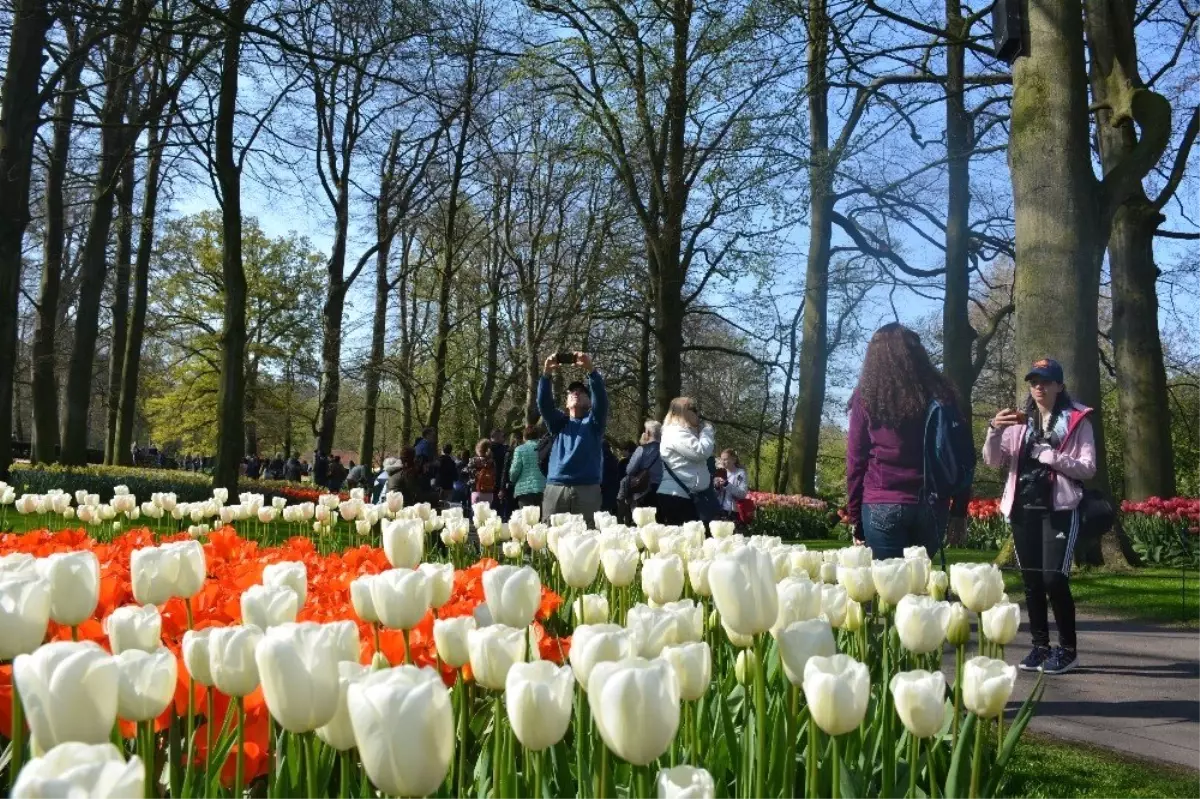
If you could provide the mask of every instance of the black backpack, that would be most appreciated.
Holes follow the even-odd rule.
[[[548,433],[538,440],[536,452],[537,456],[538,465],[543,477],[548,477],[551,454],[556,435],[551,433]]]
[[[925,420],[924,453],[925,493],[932,498],[948,500],[972,486],[976,462],[976,455],[969,427],[955,408],[946,406],[934,399],[930,404]]]

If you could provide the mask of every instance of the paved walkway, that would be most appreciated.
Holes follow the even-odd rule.
[[[1081,666],[1066,675],[1046,678],[1047,688],[1029,729],[1062,739],[1076,740],[1143,758],[1200,769],[1200,636],[1198,632],[1101,617],[1080,615],[1077,623]],[[1021,672],[1007,713],[1011,719],[1036,682],[1036,674]],[[1021,634],[1006,650],[1006,660],[1014,664],[1027,653],[1031,645],[1026,621],[1023,617]],[[951,654],[948,674],[953,675],[953,658]],[[1058,640],[1052,623],[1052,643]]]

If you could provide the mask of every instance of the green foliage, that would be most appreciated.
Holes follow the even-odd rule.
[[[215,444],[218,382],[224,307],[221,225],[218,213],[208,211],[168,222],[157,250],[159,272],[150,310],[153,329],[165,343],[169,369],[147,374],[145,411],[152,441],[175,444],[184,451],[211,452]],[[247,282],[247,425],[256,424],[273,437],[271,450],[292,437],[283,429],[290,425],[294,435],[300,420],[297,378],[316,371],[310,355],[319,329],[324,257],[302,236],[269,238],[252,217],[243,222],[243,259]]]
[[[1065,742],[1031,734],[1022,739],[1000,785],[999,796],[1042,798],[1061,797],[1068,799],[1098,797],[1195,797],[1200,791],[1200,779],[1194,771],[1171,768],[1158,763],[1143,762],[1073,741]]]
[[[1194,533],[1184,533],[1187,539],[1181,538],[1181,530],[1187,524],[1143,513],[1127,513],[1122,516],[1123,529],[1129,537],[1133,550],[1148,564],[1179,567],[1200,565],[1200,541]]]
[[[820,510],[811,508],[763,504],[759,504],[749,532],[756,535],[776,536],[787,541],[822,540],[835,538],[843,528],[839,528],[836,511],[825,509]]]
[[[92,466],[82,467],[51,465],[14,464],[9,482],[19,495],[23,493],[44,494],[54,489],[74,492],[80,490],[99,495],[102,502],[112,498],[114,486],[123,485],[141,501],[148,501],[153,493],[164,492],[174,493],[179,502],[197,502],[212,498],[212,480],[207,474],[178,470],[166,470],[111,466]],[[249,480],[243,477],[239,483],[239,490],[260,493],[267,497],[284,496],[283,490],[301,488],[298,484],[281,481]]]

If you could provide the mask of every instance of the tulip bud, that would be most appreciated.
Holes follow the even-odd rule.
[[[901,558],[874,561],[871,565],[871,575],[877,593],[881,600],[890,606],[896,606],[902,598],[909,593],[909,575],[908,562]]]
[[[52,554],[37,561],[37,571],[50,587],[50,618],[62,625],[75,626],[92,617],[99,602],[99,564],[95,554],[90,551],[79,551]]]
[[[36,799],[53,796],[77,796],[95,799],[119,799],[123,797],[140,796],[144,791],[145,772],[141,759],[134,755],[127,763],[121,752],[111,743],[91,744],[68,742],[57,745],[42,756],[29,760],[22,769],[12,789],[12,799]]]
[[[843,654],[811,657],[806,663],[802,682],[805,695],[814,721],[821,730],[830,735],[840,735],[849,732],[859,726],[865,716],[870,693],[870,678],[867,666]]]
[[[469,662],[477,683],[484,688],[497,691],[504,690],[507,675],[513,664],[525,661],[526,639],[523,629],[517,629],[500,624],[496,624],[484,628],[468,631]]]
[[[629,658],[618,662],[601,662],[593,669],[588,682],[589,703],[597,728],[606,746],[621,758],[634,765],[644,766],[663,755],[674,738],[679,726],[680,706],[679,685],[671,665],[662,659]],[[639,719],[638,724],[628,724],[627,719]]]
[[[392,668],[391,664],[384,653],[380,651],[376,651],[372,657],[370,669],[373,671],[377,671],[386,670]]]
[[[623,587],[631,585],[636,576],[639,561],[636,549],[618,548],[606,549],[601,555],[601,561],[606,579],[615,587]]]
[[[607,597],[601,594],[589,594],[578,597],[572,605],[573,614],[576,625],[589,624],[602,624],[608,622],[609,612],[609,603]]]
[[[338,699],[337,710],[327,723],[316,730],[316,736],[336,751],[344,752],[354,748],[355,742],[351,718],[347,701],[348,686],[361,682],[371,671],[371,668],[355,662],[342,661],[337,664],[338,678]]]
[[[265,566],[262,575],[262,585],[267,586],[285,586],[292,589],[298,597],[298,606],[302,608],[306,601],[308,580],[307,575],[307,568],[303,562],[296,561],[288,562],[284,561]]]
[[[712,660],[710,647],[707,642],[691,642],[673,646],[664,647],[660,656],[670,663],[679,683],[681,699],[685,701],[696,701],[706,693],[711,681]]]
[[[192,680],[199,685],[210,686],[214,683],[210,666],[210,638],[214,629],[210,627],[200,630],[189,630],[185,632],[182,642],[182,651],[185,667]]]
[[[699,596],[704,597],[711,596],[712,592],[709,576],[712,560],[704,557],[689,558],[687,563],[688,579],[693,591]]]
[[[409,519],[396,519],[382,524],[381,534],[384,551],[389,563],[396,569],[415,569],[421,561],[424,553],[425,535],[423,521]]]
[[[105,618],[103,625],[113,655],[118,655],[127,649],[136,649],[148,652],[154,652],[162,645],[161,634],[161,616],[156,606],[152,605],[139,606],[131,605],[118,608]]]
[[[522,558],[523,552],[522,544],[519,541],[513,540],[503,542],[502,549],[504,557],[513,560],[518,560]]]
[[[666,554],[647,558],[642,564],[642,588],[647,597],[654,602],[660,604],[677,601],[682,594],[685,579],[683,561],[678,554]]]
[[[608,661],[616,661],[634,657],[637,651],[637,643],[633,633],[614,624],[599,624],[576,626],[572,639],[568,657],[576,678],[582,688],[586,691],[588,679],[597,663]]]
[[[961,603],[956,602],[951,604],[946,627],[946,638],[949,643],[957,647],[966,645],[970,639],[971,622],[969,613]]]
[[[950,566],[950,583],[953,590],[966,608],[976,613],[981,613],[997,603],[1004,592],[1003,578],[998,568],[992,563],[957,563]]]
[[[843,628],[851,632],[855,632],[859,630],[864,626],[865,620],[865,614],[861,604],[851,599],[847,601],[846,613],[846,617]]]
[[[966,708],[981,718],[986,719],[997,717],[1003,712],[1014,687],[1017,671],[1015,666],[1008,665],[1004,661],[978,656],[968,660],[964,666],[963,701]]]
[[[508,672],[505,683],[505,704],[508,717],[514,733],[522,745],[532,751],[541,751],[558,743],[564,736],[571,720],[573,704],[573,680],[571,668],[540,660],[532,663],[515,663]]]
[[[715,561],[710,568],[709,578],[715,604],[726,628],[742,636],[751,636],[768,631],[777,620],[779,603],[774,581],[774,568],[769,554],[751,547],[744,547]]]
[[[600,556],[599,539],[593,535],[589,534],[572,533],[558,537],[557,556],[564,580],[568,586],[577,589],[587,588],[594,581],[599,566]]]
[[[46,752],[63,742],[102,743],[108,740],[117,716],[119,671],[117,660],[91,642],[52,642],[41,646],[31,654],[19,654],[13,662],[13,674],[31,732],[34,750]]]
[[[821,614],[822,584],[809,581],[807,577],[801,578],[789,577],[776,584],[779,608],[777,617],[770,631],[776,637],[780,631],[792,623],[815,618]]]
[[[406,568],[396,568],[374,576],[369,583],[373,607],[383,625],[392,629],[411,630],[419,624],[429,610],[432,598],[432,586],[428,577],[420,571]]]
[[[166,710],[174,695],[177,682],[177,661],[175,655],[164,647],[159,647],[155,652],[148,652],[137,649],[127,649],[117,656],[119,671],[118,698],[118,716],[128,721],[141,722],[156,718]]]
[[[430,580],[431,594],[431,607],[437,609],[443,607],[451,598],[453,591],[455,570],[452,563],[423,563],[419,565],[419,570]]]
[[[254,649],[263,637],[263,630],[251,625],[212,628],[208,643],[210,660],[209,667],[214,686],[220,691],[233,697],[243,697],[252,693],[259,686],[260,680]]]
[[[848,595],[844,587],[837,585],[820,585],[821,591],[821,612],[829,621],[832,627],[841,629],[845,624],[848,602]]]
[[[1004,602],[995,605],[980,614],[982,630],[987,640],[1001,646],[1009,644],[1015,637],[1020,625],[1020,607],[1014,603]]]
[[[454,717],[449,692],[433,670],[406,666],[372,672],[347,687],[347,705],[355,740],[364,771],[374,787],[387,796],[426,796],[435,792],[444,780],[455,750]]]
[[[905,727],[916,738],[928,738],[937,734],[942,728],[945,717],[945,699],[946,687],[944,675],[940,672],[930,672],[921,670],[896,673],[891,680],[890,686],[896,711]]]
[[[735,676],[738,683],[742,685],[752,684],[757,667],[758,661],[753,649],[744,649],[739,651],[735,663]]]
[[[469,632],[478,628],[474,616],[464,616],[434,620],[433,633],[436,650],[442,661],[453,668],[460,669],[469,662],[470,656],[468,642]]]
[[[715,795],[715,783],[710,773],[706,769],[689,766],[679,766],[660,770],[656,782],[658,799],[713,799]]]
[[[778,632],[776,640],[787,679],[794,685],[800,686],[803,682],[806,664],[813,656],[828,657],[836,654],[837,649],[830,624],[825,619],[812,619],[793,623]]]
[[[949,585],[949,579],[946,572],[939,570],[932,570],[929,575],[926,590],[929,595],[936,600],[940,601],[945,599],[946,592]]]
[[[924,596],[909,595],[902,598],[897,605],[895,615],[895,626],[902,645],[912,653],[922,654],[940,650],[945,637],[950,615],[949,603],[940,602]]]
[[[241,594],[240,605],[243,624],[254,625],[264,631],[273,626],[295,621],[299,607],[299,598],[295,591],[285,586],[273,586],[253,585]]]
[[[340,699],[336,637],[337,632],[329,626],[311,622],[279,625],[268,630],[255,647],[255,659],[268,709],[281,728],[293,733],[310,732],[330,722],[337,710]]]
[[[373,604],[370,585],[376,575],[364,575],[350,582],[351,603],[356,615],[363,621],[370,623],[378,623],[379,619]]]
[[[925,557],[905,559],[908,571],[908,593],[921,595],[927,593],[927,585],[932,566],[931,561]]]
[[[541,597],[541,583],[537,573],[531,567],[499,566],[484,572],[482,578],[485,600],[494,619],[501,624],[516,628],[523,628],[531,623],[540,605]]]
[[[654,523],[656,512],[656,508],[652,507],[636,507],[632,509],[632,517],[635,525],[639,528],[643,528],[649,524]]]
[[[38,575],[32,558],[26,560],[14,558],[7,562],[7,568],[0,571],[0,660],[10,660],[19,655],[32,653],[42,642],[46,636],[51,610],[51,591],[49,582]]]
[[[861,604],[865,604],[875,597],[875,586],[870,567],[838,567],[837,572],[837,580],[839,584],[846,588],[849,598]]]

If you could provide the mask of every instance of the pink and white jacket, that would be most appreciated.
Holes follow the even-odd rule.
[[[1039,461],[1052,469],[1052,497],[1054,510],[1073,510],[1079,505],[1083,494],[1082,482],[1092,478],[1096,471],[1096,452],[1092,426],[1088,418],[1093,410],[1079,403],[1072,403],[1067,420],[1067,431],[1057,449],[1046,449],[1039,457]],[[1006,518],[1010,517],[1015,497],[1020,457],[1027,429],[1026,425],[1013,425],[1001,430],[989,427],[982,451],[982,458],[988,466],[1007,469],[1008,473],[999,510]]]

